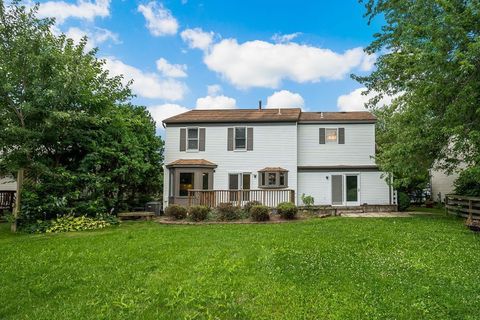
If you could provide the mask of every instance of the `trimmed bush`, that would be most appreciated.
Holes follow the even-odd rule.
[[[165,210],[165,215],[172,218],[179,220],[181,219],[185,219],[187,215],[187,209],[184,207],[179,205],[171,204],[173,205],[169,205]]]
[[[202,221],[206,219],[207,219],[208,215],[210,212],[210,208],[206,206],[200,205],[194,205],[196,206],[191,206],[188,211],[188,215],[191,220],[196,221]]]
[[[238,208],[234,206],[230,203],[220,203],[216,209],[217,214],[217,218],[222,221],[229,221],[239,219],[240,215]]]
[[[411,201],[409,196],[405,193],[403,192],[399,192],[398,195],[398,210],[401,211],[406,211],[410,206]]]
[[[251,201],[247,202],[244,206],[244,210],[249,214],[252,207],[256,205],[262,205],[262,203],[258,201]]]
[[[260,205],[256,205],[251,208],[250,213],[252,220],[257,221],[268,221],[270,218],[269,214],[270,210],[271,209],[266,206]]]
[[[280,216],[284,219],[293,219],[296,217],[298,210],[298,208],[293,203],[289,202],[282,202],[284,203],[280,203],[277,207],[277,211]]]

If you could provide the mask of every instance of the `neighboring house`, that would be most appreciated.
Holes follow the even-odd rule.
[[[458,166],[455,171],[450,174],[446,174],[445,172],[438,170],[430,169],[430,179],[432,200],[436,202],[445,202],[445,195],[454,193],[454,182],[459,176],[460,171],[466,168],[468,166],[462,161]]]
[[[234,110],[193,110],[164,120],[165,140],[164,208],[172,203],[187,205],[189,190],[283,190],[293,190],[296,196],[290,200],[302,205],[301,197],[303,193],[314,197],[316,205],[358,206],[363,204],[388,205],[394,204],[392,188],[386,183],[374,161],[375,151],[375,118],[370,112],[303,112],[299,109],[238,109]],[[252,200],[254,196],[244,196],[243,200]],[[239,200],[233,196],[231,191],[229,200]]]
[[[13,176],[0,176],[0,191],[16,191],[16,184],[15,180]]]

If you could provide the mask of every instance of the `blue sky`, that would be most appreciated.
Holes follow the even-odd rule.
[[[378,20],[369,26],[364,16],[364,7],[355,0],[327,1],[255,1],[185,0],[139,1],[104,0],[90,1],[51,1],[40,1],[40,15],[57,17],[56,31],[65,33],[77,41],[83,35],[89,36],[89,46],[99,46],[98,56],[107,59],[107,68],[114,74],[122,74],[134,80],[133,90],[137,95],[134,102],[148,107],[157,121],[180,112],[195,108],[211,109],[222,108],[256,108],[259,99],[268,107],[300,107],[309,111],[344,111],[361,110],[367,98],[360,94],[362,86],[350,78],[350,73],[367,74],[374,68],[375,57],[368,56],[361,50],[372,41],[372,35],[380,29]]]

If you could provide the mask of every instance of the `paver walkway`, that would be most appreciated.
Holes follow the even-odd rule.
[[[366,213],[342,213],[341,216],[344,217],[365,218],[370,218],[389,217],[411,217],[412,215],[423,214],[429,214],[431,213],[423,212],[368,212]]]

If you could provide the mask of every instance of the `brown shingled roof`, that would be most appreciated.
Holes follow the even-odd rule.
[[[203,159],[178,159],[166,165],[167,167],[192,166],[211,167],[216,167],[217,165],[207,160]]]
[[[328,122],[343,121],[348,122],[353,121],[351,122],[359,121],[372,122],[376,121],[376,117],[372,113],[365,111],[359,111],[357,112],[302,112],[299,119],[300,122]]]
[[[302,109],[297,108],[290,108],[288,109],[276,109],[263,109],[261,110],[257,109],[211,110],[192,110],[169,118],[162,121],[166,124],[195,123],[221,123],[244,122],[297,122]]]
[[[239,123],[262,122],[354,122],[375,122],[377,118],[371,113],[366,111],[360,112],[303,112],[298,108],[286,108],[282,109],[250,109],[237,109],[207,110],[193,110],[168,118],[163,121],[164,124],[178,124],[201,123]]]

